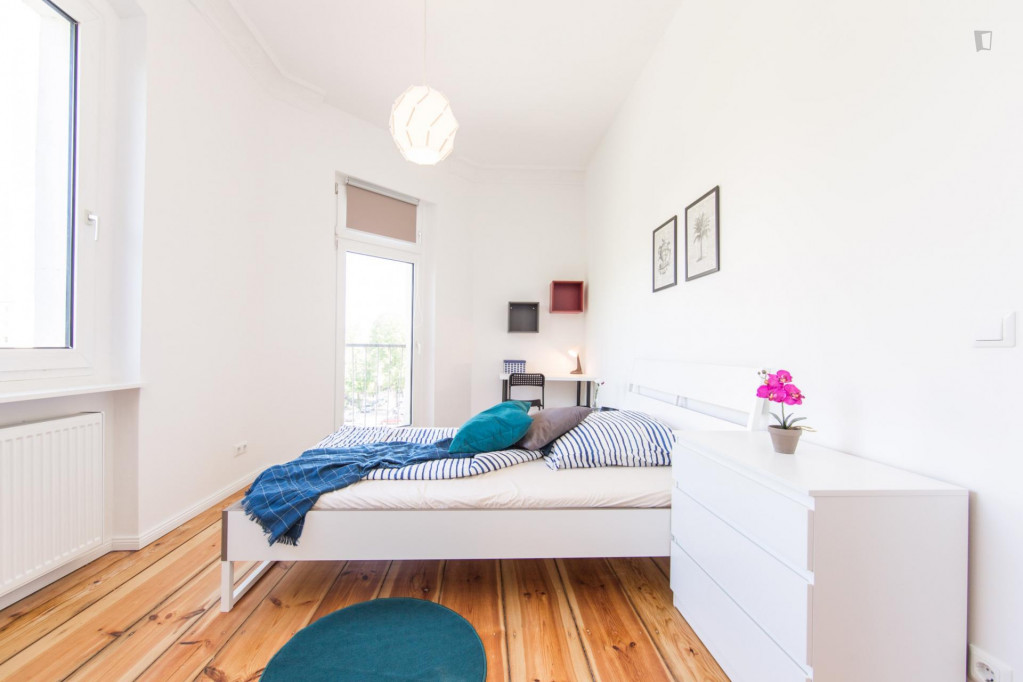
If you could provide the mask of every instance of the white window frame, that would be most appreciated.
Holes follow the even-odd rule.
[[[100,167],[99,163],[101,115],[101,75],[104,32],[100,12],[86,0],[51,0],[64,12],[78,22],[76,78],[75,185],[73,215],[73,278],[71,309],[72,328],[70,348],[0,348],[0,382],[86,375],[93,373],[95,274],[95,243],[99,236],[99,221],[89,221],[88,214],[99,215]]]
[[[336,429],[344,424],[345,388],[345,319],[346,281],[345,256],[347,252],[352,252],[411,263],[413,267],[412,379],[412,389],[410,409],[410,420],[413,425],[422,420],[419,407],[424,407],[426,375],[424,363],[432,360],[425,341],[425,326],[422,322],[432,316],[432,306],[429,297],[423,295],[425,280],[423,250],[423,202],[417,203],[416,222],[417,242],[413,243],[348,228],[345,224],[346,208],[346,176],[338,174],[335,189],[337,204],[335,227],[336,271],[336,297],[335,396],[334,425]],[[358,186],[379,191],[383,189],[360,182]]]

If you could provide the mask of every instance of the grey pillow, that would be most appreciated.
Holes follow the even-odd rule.
[[[561,407],[541,410],[533,416],[533,420],[526,433],[516,446],[523,449],[536,451],[556,440],[583,421],[591,412],[593,408],[585,407]]]

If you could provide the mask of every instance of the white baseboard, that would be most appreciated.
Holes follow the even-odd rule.
[[[134,551],[139,549],[139,536],[117,536],[110,539],[110,551]]]
[[[141,549],[199,514],[218,502],[252,482],[265,467],[261,467],[243,476],[195,503],[178,514],[151,528],[143,533],[136,539],[137,545],[136,549]]]
[[[0,609],[5,608],[82,567],[111,551],[111,542],[107,541],[100,544],[84,554],[46,573],[18,588],[0,596]]]
[[[146,531],[138,536],[124,536],[116,537],[111,540],[112,551],[117,550],[137,550],[144,547],[193,518],[210,507],[214,504],[252,482],[265,467],[261,467],[236,480],[195,503],[172,517]]]

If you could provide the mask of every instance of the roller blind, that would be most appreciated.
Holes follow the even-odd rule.
[[[348,228],[416,244],[416,223],[417,211],[416,200],[411,198],[399,198],[355,184],[350,179],[346,184],[346,224]]]

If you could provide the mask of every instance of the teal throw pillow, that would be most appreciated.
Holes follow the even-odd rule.
[[[498,404],[474,416],[460,427],[449,448],[449,453],[477,453],[497,451],[508,449],[522,438],[532,423],[532,419],[528,414],[530,403],[526,401],[507,401]]]

